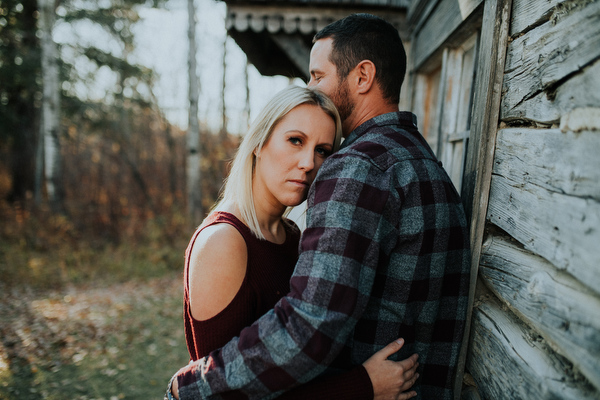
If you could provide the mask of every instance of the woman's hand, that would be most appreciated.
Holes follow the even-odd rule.
[[[363,363],[372,382],[374,393],[374,400],[402,400],[409,399],[417,395],[415,391],[405,392],[412,387],[419,375],[416,371],[418,364],[417,360],[419,355],[415,354],[404,360],[400,361],[395,361],[387,360],[387,358],[401,349],[404,344],[404,339],[398,339],[376,353]]]
[[[173,381],[171,389],[171,395],[177,400],[179,399],[178,388],[178,381],[176,377]]]

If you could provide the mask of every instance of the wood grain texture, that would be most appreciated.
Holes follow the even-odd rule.
[[[467,217],[470,221],[471,270],[468,313],[463,342],[457,368],[457,376],[455,380],[455,388],[461,388],[467,350],[469,346],[469,337],[472,308],[476,284],[480,253],[485,228],[497,130],[498,130],[502,83],[508,37],[512,0],[487,0],[484,5],[482,26],[474,91],[471,130],[461,193]],[[455,399],[459,398],[460,390],[455,390]]]
[[[501,307],[491,296],[478,304],[473,314],[472,345],[468,361],[468,369],[475,379],[481,398],[499,400],[513,400],[522,399],[526,400],[565,399],[598,399],[599,393],[582,378],[573,373],[572,366],[563,358],[554,353],[536,333],[531,331],[514,315]]]
[[[549,191],[582,198],[589,198],[600,202],[600,131],[585,131],[578,133],[566,132],[556,129],[546,129],[509,128],[500,130],[497,136],[494,166],[494,174],[503,176],[522,185],[528,184],[538,186]]]
[[[518,246],[515,242],[499,236],[490,236],[483,245],[480,269],[480,276],[497,296],[517,314],[547,340],[551,347],[575,365],[596,388],[600,390],[600,303],[599,297],[569,275],[556,270],[552,265],[542,258]]]
[[[546,0],[542,1],[520,0],[514,0],[513,5],[513,10],[510,31],[510,35],[515,36],[524,33],[548,21],[556,6],[570,0]]]
[[[502,229],[523,244],[526,249],[543,257],[559,269],[567,272],[595,291],[600,293],[600,245],[600,202],[590,199],[585,199],[551,191],[536,185],[494,174],[492,179],[488,212],[489,221]]]
[[[501,112],[501,120],[508,122],[518,119],[531,121],[548,125],[557,123],[566,113],[578,108],[600,106],[600,61],[595,61],[592,65],[582,70],[563,82],[553,90],[548,92],[542,91],[514,105],[503,104]],[[535,79],[533,75],[528,78]]]
[[[590,65],[600,58],[600,2],[579,1],[583,5],[571,9],[542,25],[517,38],[509,44],[507,53],[503,88],[502,109],[501,115],[505,116],[514,114],[513,110],[522,103],[543,93],[551,96],[560,82],[581,71],[585,66]]]

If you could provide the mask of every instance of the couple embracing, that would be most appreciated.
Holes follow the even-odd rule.
[[[277,94],[262,111],[239,147],[221,199],[193,236],[185,255],[184,322],[191,363],[177,372],[170,383],[166,398],[192,399],[211,398],[238,399],[450,399],[466,319],[470,264],[467,223],[458,193],[418,129],[413,114],[398,111],[400,90],[406,69],[406,56],[397,30],[382,19],[366,14],[355,14],[326,26],[314,37],[310,60],[310,81],[307,88],[290,87]],[[286,217],[288,211],[309,197],[304,233]]]

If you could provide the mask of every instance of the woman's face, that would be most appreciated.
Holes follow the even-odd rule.
[[[270,137],[261,150],[256,152],[256,161],[253,188],[256,206],[268,204],[278,209],[283,209],[288,206],[296,206],[306,199],[309,187],[312,183],[318,170],[327,157],[332,153],[335,133],[335,121],[319,107],[314,105],[303,104],[292,109],[275,127]]]

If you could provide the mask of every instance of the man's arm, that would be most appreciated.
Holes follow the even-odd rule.
[[[386,194],[380,189],[366,185],[361,181],[373,166],[365,160],[336,154],[327,161],[319,173],[309,196],[309,209],[307,213],[307,228],[302,237],[300,258],[290,282],[292,291],[279,301],[274,308],[222,348],[180,370],[177,374],[179,395],[182,400],[217,397],[227,398],[238,389],[250,398],[271,398],[285,390],[316,377],[327,367],[339,353],[365,308],[369,298],[379,255],[379,238],[382,234],[380,221]]]

